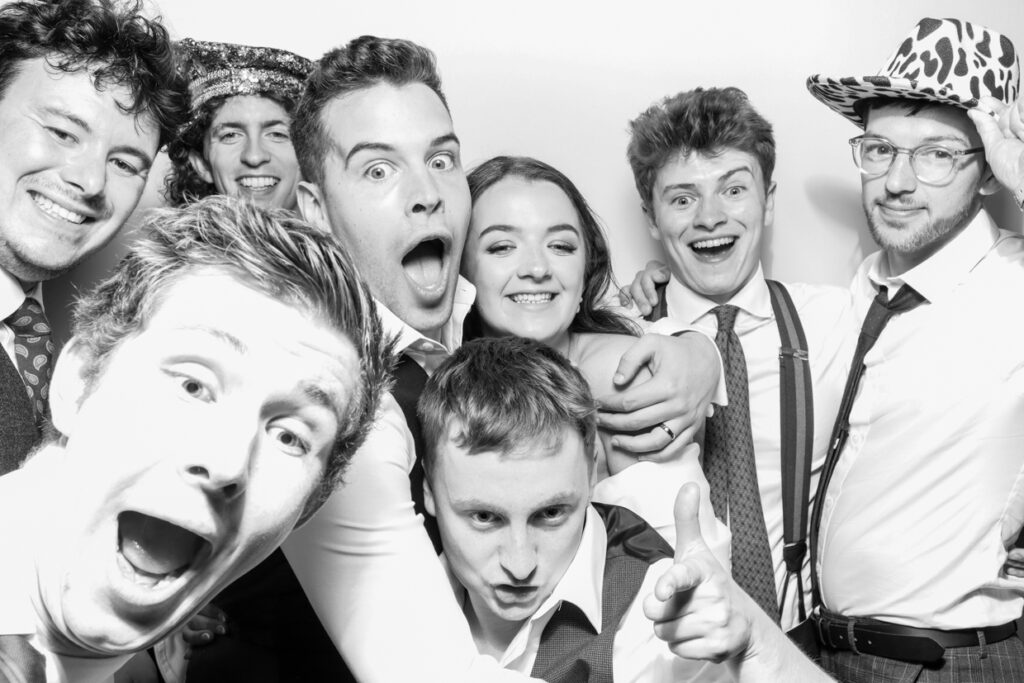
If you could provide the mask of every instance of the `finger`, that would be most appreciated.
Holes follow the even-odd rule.
[[[1017,578],[1024,578],[1024,568],[1021,568],[1013,566],[1006,566],[1006,575]]]
[[[652,359],[658,347],[660,340],[656,338],[660,335],[644,335],[629,347],[620,359],[613,377],[613,383],[618,386],[627,384],[633,380],[642,367]]]
[[[214,635],[210,630],[192,630],[187,628],[182,630],[182,637],[185,642],[192,646],[201,646],[206,645],[213,641]]]
[[[680,429],[685,429],[696,421],[696,414],[683,408],[675,399],[670,403],[660,402],[660,398],[640,391],[637,399],[618,404],[623,407],[628,405],[634,408],[627,412],[615,412],[615,404],[605,411],[602,400],[602,411],[598,413],[599,426],[610,431],[636,433],[647,432],[663,422],[669,425],[674,433],[678,430],[669,423],[674,420]]]
[[[657,283],[649,272],[645,272],[640,282],[646,301],[651,307],[658,305],[660,297],[657,288]]]
[[[627,308],[630,306],[633,300],[632,296],[629,293],[626,288],[620,288],[618,294],[619,303],[621,307]]]
[[[697,459],[698,455],[692,453],[691,448],[699,454],[699,447],[693,442],[696,428],[687,429],[676,435],[676,439],[666,447],[657,451],[641,454],[634,451],[629,452],[636,454],[638,461],[648,461],[658,463],[673,461],[680,461],[687,458]]]
[[[656,622],[674,618],[680,616],[679,600],[685,600],[688,596],[687,592],[698,585],[706,578],[704,564],[691,559],[673,564],[656,582],[654,592],[644,600],[644,611],[647,617]]]
[[[701,533],[699,516],[700,500],[700,490],[695,482],[687,482],[680,489],[677,495],[674,507],[674,518],[676,530],[675,558],[677,562],[684,561],[688,556],[708,549]]]
[[[968,115],[972,120],[986,150],[991,150],[1000,142],[1006,138],[1000,127],[999,121],[991,114],[987,113],[979,107],[968,110]]]

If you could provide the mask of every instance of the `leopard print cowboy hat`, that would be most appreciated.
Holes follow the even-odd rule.
[[[863,128],[865,124],[860,114],[858,105],[861,101],[877,97],[890,97],[928,100],[969,109],[977,105],[980,97],[988,95],[1008,104],[1015,101],[1019,93],[1020,59],[1011,41],[1006,37],[988,28],[961,20],[925,18],[921,20],[875,76],[832,78],[818,74],[808,77],[807,86],[811,94],[827,106]]]

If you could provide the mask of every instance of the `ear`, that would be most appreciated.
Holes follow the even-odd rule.
[[[424,506],[427,512],[432,516],[436,518],[437,517],[436,510],[436,506],[428,475],[424,477],[423,487],[424,491]]]
[[[660,230],[659,230],[651,208],[647,202],[642,202],[641,207],[643,213],[646,219],[650,236],[656,241],[660,241]]]
[[[982,178],[979,185],[978,193],[982,196],[986,196],[994,194],[1000,190],[1002,186],[996,178],[990,166],[986,163]]]
[[[69,436],[73,433],[81,404],[85,397],[87,389],[87,373],[94,359],[77,337],[73,337],[63,348],[56,363],[50,385],[50,400],[51,419],[55,428],[64,436]]]
[[[316,183],[303,180],[298,183],[296,191],[297,206],[300,214],[305,221],[327,232],[331,231],[322,191]]]
[[[212,184],[214,183],[211,170],[207,162],[197,150],[189,150],[189,162],[193,169],[206,183]]]
[[[771,228],[774,220],[774,203],[777,185],[777,184],[774,180],[767,189],[765,200],[764,221],[764,228]]]

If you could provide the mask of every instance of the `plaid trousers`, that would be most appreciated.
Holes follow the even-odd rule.
[[[981,646],[946,649],[944,661],[937,665],[927,665],[907,663],[882,657],[823,648],[821,663],[824,669],[844,683],[1024,683],[1024,643],[1018,634],[998,643],[985,645],[983,658]]]

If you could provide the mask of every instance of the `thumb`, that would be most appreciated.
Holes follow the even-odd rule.
[[[700,498],[700,490],[695,482],[687,482],[680,489],[677,495],[674,508],[674,516],[676,533],[675,562],[680,563],[693,554],[703,552],[710,552],[701,532],[699,516]]]

